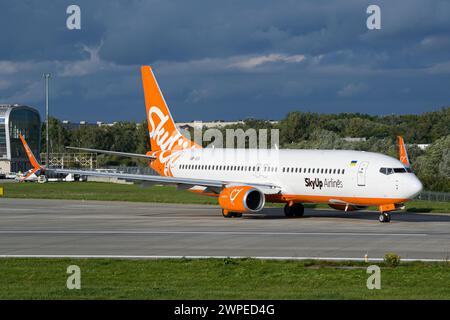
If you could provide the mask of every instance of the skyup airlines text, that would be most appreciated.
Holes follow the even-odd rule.
[[[327,179],[321,180],[323,179],[315,178],[316,179],[305,178],[305,186],[314,189],[318,188],[320,190],[325,187],[326,188],[343,188],[343,184],[342,180],[338,179],[332,179],[334,178]]]

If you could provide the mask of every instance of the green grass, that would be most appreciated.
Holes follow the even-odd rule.
[[[304,261],[270,261],[247,259],[167,260],[122,260],[100,259],[42,259],[8,258],[0,260],[0,299],[450,299],[450,265],[446,263],[414,263],[402,264],[395,268],[384,266],[381,262],[381,290],[367,290],[366,283],[368,276],[365,263]],[[81,290],[67,290],[66,285],[67,276],[66,271],[68,266],[75,264],[81,268]]]
[[[98,200],[103,201],[120,201],[143,202],[174,203],[205,204],[217,204],[217,199],[192,193],[187,191],[177,191],[175,187],[171,186],[155,186],[144,188],[139,185],[88,182],[76,183],[71,182],[67,183],[63,182],[42,184],[34,183],[8,183],[0,184],[4,189],[4,197],[11,198],[46,199]],[[450,202],[441,202],[416,200],[406,203],[407,212],[431,212],[450,213]],[[307,207],[330,208],[324,204],[306,204]],[[266,204],[269,206],[282,206],[279,204]],[[374,207],[369,209],[377,210]]]
[[[155,186],[144,188],[139,185],[89,182],[59,182],[42,184],[34,183],[9,183],[0,185],[4,188],[4,197],[15,198],[42,199],[61,199],[84,200],[118,201],[145,202],[176,203],[207,204],[217,204],[217,199],[196,194],[186,191],[177,191],[175,187],[171,186]]]

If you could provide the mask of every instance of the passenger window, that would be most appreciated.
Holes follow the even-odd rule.
[[[342,174],[344,174],[345,170],[346,169],[342,169]]]

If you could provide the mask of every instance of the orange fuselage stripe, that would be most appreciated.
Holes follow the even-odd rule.
[[[331,196],[300,195],[287,195],[278,194],[274,195],[266,195],[266,202],[285,203],[291,202],[308,203],[323,203],[328,204],[332,200],[339,200],[343,202],[357,205],[368,206],[375,206],[382,205],[399,203],[403,203],[408,201],[411,199],[399,198],[375,198],[353,197]],[[201,190],[188,190],[191,192],[207,196],[218,197],[219,195],[214,193],[208,192],[206,193]]]

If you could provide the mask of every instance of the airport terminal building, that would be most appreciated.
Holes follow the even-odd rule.
[[[26,171],[31,167],[19,137],[19,133],[23,135],[34,154],[38,157],[40,152],[41,122],[39,112],[35,109],[27,106],[14,104],[15,105],[0,104],[0,174],[4,174],[12,172]]]

